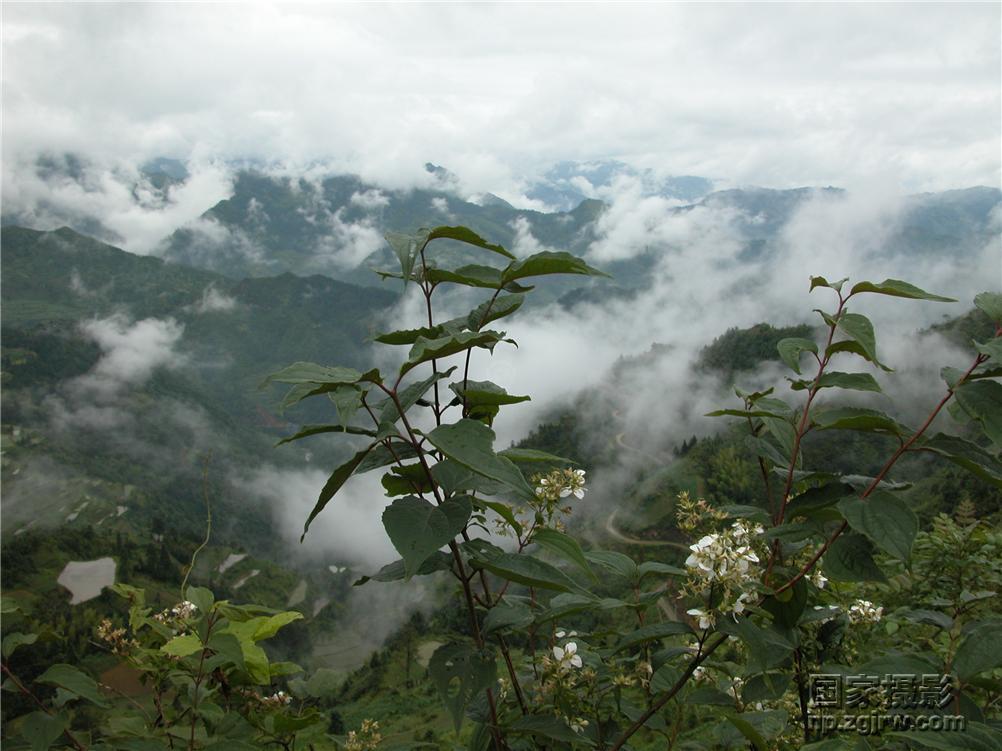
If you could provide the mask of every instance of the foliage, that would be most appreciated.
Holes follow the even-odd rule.
[[[848,285],[814,276],[810,285],[835,297],[833,310],[819,311],[824,327],[820,342],[801,329],[775,343],[778,358],[790,368],[791,399],[736,390],[741,405],[711,414],[739,418],[747,440],[704,453],[715,479],[710,500],[680,495],[677,527],[689,536],[688,558],[639,560],[617,551],[590,548],[570,533],[566,522],[585,493],[587,472],[568,459],[526,447],[497,450],[492,425],[502,408],[527,399],[492,382],[469,379],[471,358],[513,343],[505,331],[490,327],[520,308],[536,277],[556,274],[603,275],[570,254],[545,251],[521,260],[465,227],[441,227],[387,237],[400,269],[380,272],[422,295],[426,320],[375,337],[389,347],[407,347],[395,371],[296,362],[266,380],[290,386],[284,403],[322,402],[331,422],[307,425],[287,441],[327,434],[349,437],[353,454],[332,472],[304,526],[304,535],[353,475],[379,470],[389,501],[383,524],[400,558],[358,583],[452,577],[461,624],[429,658],[428,673],[450,722],[444,734],[472,751],[593,748],[798,748],[810,741],[841,748],[839,737],[810,723],[818,715],[809,684],[811,674],[943,674],[938,708],[964,720],[965,732],[908,734],[905,724],[875,731],[874,745],[997,746],[1002,737],[989,723],[998,711],[1002,626],[994,612],[1000,582],[997,533],[974,518],[970,503],[924,532],[896,477],[903,456],[932,455],[1001,487],[999,370],[1002,297],[985,293],[975,302],[995,323],[994,338],[975,344],[976,356],[966,371],[944,369],[945,393],[916,430],[877,410],[824,401],[831,391],[881,391],[871,372],[839,372],[833,366],[859,359],[886,370],[872,322],[854,308],[868,294],[932,301],[945,299],[898,280]],[[259,644],[298,615],[215,601],[208,591],[192,587],[177,607],[152,618],[139,589],[119,588],[132,602],[128,628],[103,623],[99,637],[149,677],[156,698],[154,713],[117,709],[94,724],[76,707],[109,703],[83,671],[56,665],[20,691],[37,699],[39,709],[17,721],[31,747],[160,748],[138,742],[167,740],[187,748],[330,742],[352,749],[376,748],[383,734],[372,720],[338,738],[326,734],[342,721],[305,707],[291,712],[273,682],[297,668],[269,662]],[[843,433],[879,436],[868,448],[890,452],[865,471],[809,467],[802,450],[812,436]],[[465,287],[485,298],[467,314],[444,321],[435,317],[434,295],[444,284]],[[947,408],[965,423],[965,437],[934,433],[929,426]],[[465,254],[432,255],[432,248],[458,242],[482,258],[473,264]],[[5,638],[5,651],[31,648],[31,631]],[[387,669],[377,653],[369,677]],[[54,696],[40,695],[38,685],[58,687]],[[757,468],[763,484],[756,489],[748,481]]]
[[[383,517],[388,536],[402,557],[373,578],[391,580],[449,573],[459,586],[469,622],[468,638],[445,644],[433,657],[428,669],[457,728],[473,719],[469,748],[598,747],[615,751],[646,735],[661,735],[671,746],[684,737],[691,747],[718,747],[741,739],[760,748],[775,744],[794,746],[813,737],[808,718],[807,674],[856,657],[859,641],[882,617],[885,609],[860,596],[871,581],[888,581],[883,569],[909,563],[919,527],[914,512],[896,496],[889,474],[906,452],[934,452],[996,484],[1002,484],[995,448],[945,434],[927,435],[931,422],[951,399],[990,442],[997,438],[997,384],[991,381],[997,339],[978,346],[979,353],[967,372],[947,372],[947,393],[917,431],[876,410],[819,404],[826,389],[880,391],[871,374],[834,371],[833,361],[856,356],[882,369],[873,324],[847,307],[850,300],[868,294],[934,301],[947,299],[895,279],[846,285],[815,277],[810,287],[829,289],[838,299],[833,312],[819,311],[826,328],[823,344],[798,334],[775,342],[780,358],[796,375],[790,388],[804,400],[798,407],[767,392],[739,393],[743,407],[712,413],[741,417],[751,429],[751,456],[733,452],[715,457],[720,487],[737,495],[718,513],[701,501],[680,503],[690,530],[702,532],[683,568],[656,561],[640,563],[618,552],[585,549],[562,529],[571,496],[582,496],[584,471],[556,470],[527,477],[512,460],[542,459],[551,468],[560,458],[494,450],[492,424],[501,407],[516,400],[495,383],[473,385],[467,377],[473,352],[507,343],[506,333],[484,327],[518,308],[505,302],[530,291],[521,282],[530,273],[600,273],[567,254],[543,254],[502,267],[477,264],[448,269],[435,265],[428,248],[437,237],[455,238],[502,258],[511,254],[465,229],[446,227],[390,237],[401,271],[380,273],[419,286],[428,315],[421,327],[388,332],[376,341],[412,347],[396,375],[298,363],[271,378],[291,385],[290,400],[330,393],[341,422],[303,430],[296,439],[324,430],[368,436],[368,444],[331,475],[305,528],[353,474],[389,466],[382,483],[393,500]],[[872,476],[806,470],[801,445],[809,432],[856,431],[892,436],[897,445]],[[977,724],[993,691],[975,679],[995,667],[994,656],[975,649],[973,640],[997,627],[983,619],[969,622],[952,701],[978,734],[995,732]],[[433,292],[446,283],[485,290],[486,300],[467,315],[444,322],[434,319]],[[933,654],[897,655],[892,650],[881,665],[902,672],[919,660],[948,674],[957,664]],[[602,615],[586,633],[567,632],[557,625],[585,611]],[[763,496],[745,484],[748,461],[758,462],[765,484]],[[690,620],[664,616],[665,598],[688,604]],[[996,296],[980,296],[979,307],[994,311]],[[712,703],[728,707],[696,723]],[[817,366],[811,376],[803,373],[804,354]],[[442,361],[459,356],[462,376]],[[491,531],[510,542],[500,547],[489,539]],[[706,508],[706,528],[699,531],[699,512]],[[452,376],[451,397],[439,383]],[[511,648],[515,639],[525,639],[525,651]]]
[[[3,640],[4,671],[9,687],[33,699],[33,711],[10,722],[28,745],[11,742],[6,747],[98,749],[253,748],[274,744],[287,749],[325,735],[328,719],[317,710],[294,704],[292,696],[272,685],[301,670],[295,664],[270,662],[260,644],[303,615],[216,600],[210,590],[190,587],[186,599],[160,612],[148,605],[145,591],[121,583],[113,588],[129,602],[128,620],[120,625],[104,618],[92,633],[104,650],[122,660],[148,688],[150,694],[140,702],[115,687],[100,684],[78,667],[67,664],[53,664],[29,686],[13,671],[9,661],[15,651],[29,647],[41,637],[31,629],[34,620],[13,601],[4,600],[5,619],[17,619],[22,630],[8,633]]]

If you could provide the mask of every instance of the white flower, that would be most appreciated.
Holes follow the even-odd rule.
[[[883,610],[882,606],[874,606],[872,602],[864,600],[858,600],[848,609],[848,616],[850,623],[876,623],[880,621],[882,617]]]
[[[688,609],[687,614],[698,619],[699,629],[706,630],[713,627],[715,620],[712,613],[698,608]]]
[[[568,642],[564,647],[556,646],[553,647],[553,655],[561,669],[567,669],[568,667],[581,668],[583,664],[581,658],[577,653],[577,646],[575,642]]]
[[[706,669],[700,665],[695,668],[691,676],[697,681],[703,681],[706,677]]]
[[[810,580],[818,589],[824,589],[825,585],[827,584],[828,580],[823,574],[820,569],[815,569],[811,575]]]
[[[747,603],[754,599],[753,595],[746,593],[741,593],[735,601],[731,609],[734,615],[735,621],[737,621],[737,616],[745,611]]]

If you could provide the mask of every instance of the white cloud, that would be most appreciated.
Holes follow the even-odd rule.
[[[198,303],[193,306],[193,310],[197,313],[228,312],[233,310],[237,307],[237,303],[236,299],[218,290],[215,286],[210,284],[204,291],[202,297]]]
[[[251,470],[241,470],[230,478],[237,491],[265,503],[276,521],[278,533],[297,549],[307,554],[334,553],[340,561],[372,571],[399,557],[388,540],[381,521],[382,510],[390,502],[380,484],[378,471],[353,478],[340,490],[337,496],[313,522],[301,548],[299,542],[304,523],[312,510],[329,474],[321,470],[291,469],[264,466]]]
[[[4,213],[16,216],[21,223],[41,229],[53,229],[68,223],[100,222],[101,227],[90,232],[100,239],[118,245],[131,252],[145,255],[156,251],[160,242],[178,227],[195,220],[206,210],[230,195],[232,187],[228,169],[213,163],[191,163],[191,173],[185,181],[161,189],[152,185],[147,177],[140,173],[137,163],[115,158],[106,162],[85,162],[79,165],[79,174],[74,176],[58,173],[54,175],[41,174],[33,153],[14,152],[4,160],[3,175]],[[10,152],[5,142],[5,152]]]
[[[104,353],[91,371],[77,380],[79,388],[107,396],[116,393],[125,387],[138,385],[146,381],[158,367],[175,367],[182,361],[175,348],[183,333],[183,326],[171,318],[163,319],[148,318],[134,323],[119,314],[108,318],[92,320],[81,325],[82,332],[99,345]]]
[[[66,382],[59,392],[47,396],[44,401],[53,425],[59,431],[83,428],[100,431],[121,430],[136,423],[136,414],[122,403],[131,390],[145,383],[158,368],[174,368],[184,363],[184,358],[176,349],[185,328],[172,318],[162,319],[149,318],[134,322],[123,315],[117,314],[103,319],[93,319],[80,325],[81,333],[98,344],[103,353],[90,371]],[[165,405],[165,415],[171,416],[178,410],[168,401]]]
[[[340,269],[353,269],[384,245],[383,234],[372,219],[366,218],[358,222],[344,220],[345,211],[343,207],[332,213],[327,211],[324,221],[330,233],[318,239],[315,250],[316,262],[322,266],[328,264]]]
[[[392,188],[433,182],[422,166],[427,160],[446,165],[463,179],[467,194],[487,191],[517,201],[521,179],[560,159],[622,158],[638,166],[771,186],[853,184],[883,175],[903,192],[1000,183],[1000,54],[998,5],[751,4],[742,6],[666,4],[620,6],[434,5],[176,5],[14,4],[4,9],[4,166],[38,153],[81,152],[102,163],[160,155],[258,159],[304,165],[319,161]],[[428,45],[430,37],[449,38],[449,45]],[[119,230],[138,231],[127,216]]]
[[[350,203],[368,210],[380,209],[389,205],[390,201],[388,197],[381,191],[377,189],[370,189],[363,192],[357,192],[353,193],[350,199]]]

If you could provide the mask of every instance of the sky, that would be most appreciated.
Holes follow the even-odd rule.
[[[901,193],[1000,184],[1001,6],[997,3],[969,4],[352,4],[65,4],[3,3],[3,186],[8,201],[18,201],[20,167],[43,153],[76,152],[111,170],[155,156],[177,157],[198,164],[249,158],[290,165],[321,163],[399,188],[422,181],[426,160],[449,167],[469,188],[517,198],[525,180],[558,160],[619,159],[668,174],[697,174],[730,183],[780,186],[879,183]]]

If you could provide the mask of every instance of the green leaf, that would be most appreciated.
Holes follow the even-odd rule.
[[[808,599],[808,591],[806,582],[802,578],[794,586],[780,594],[767,597],[763,602],[763,608],[773,616],[773,622],[786,629],[793,629],[798,623],[805,609]]]
[[[305,425],[296,433],[283,439],[276,443],[276,447],[311,436],[334,432],[375,437],[376,433],[374,430],[362,428],[354,426],[347,426],[327,424],[325,425]]]
[[[197,609],[203,613],[209,613],[212,609],[215,602],[214,595],[208,588],[191,586],[187,588],[185,594],[186,598],[195,605]]]
[[[506,599],[489,610],[484,621],[484,631],[487,635],[498,630],[521,630],[532,624],[534,617],[529,606],[521,602],[515,602]]]
[[[369,381],[378,382],[378,373],[374,369],[364,373],[351,368],[336,366],[324,366],[314,363],[300,361],[266,377],[261,384],[261,389],[272,383],[328,385],[332,391],[335,386],[354,384],[361,381]]]
[[[997,325],[1002,325],[1002,294],[991,292],[982,292],[974,297],[974,304],[992,320]]]
[[[749,664],[754,672],[764,672],[785,662],[793,652],[794,646],[787,637],[772,627],[761,627],[748,617],[743,617],[736,620],[725,618],[719,622],[718,628],[720,632],[739,637],[748,646]]]
[[[909,745],[934,749],[941,751],[998,751],[1002,746],[1002,731],[981,723],[969,721],[963,731],[949,732],[924,732],[920,731],[890,732],[886,733],[886,737],[906,741]]]
[[[472,510],[470,499],[466,496],[449,499],[438,507],[414,495],[396,499],[384,512],[382,518],[384,526],[391,541],[404,560],[406,578],[410,579],[429,556],[450,542],[465,529]]]
[[[251,637],[254,642],[264,640],[272,637],[282,628],[290,623],[304,618],[302,613],[294,611],[284,611],[257,621],[257,625]]]
[[[976,350],[981,354],[987,355],[993,362],[1002,362],[1002,337],[998,336],[984,343],[980,343],[976,341],[973,342]]]
[[[801,371],[799,363],[799,357],[802,352],[807,351],[817,354],[818,350],[817,345],[813,340],[802,338],[794,337],[792,338],[784,338],[777,343],[777,349],[782,361],[796,373],[800,375]]]
[[[822,430],[836,429],[857,430],[881,433],[889,433],[900,437],[911,431],[883,412],[870,409],[850,407],[842,407],[823,410],[815,413],[813,419],[818,428]]]
[[[880,548],[898,559],[906,560],[910,558],[912,546],[919,527],[918,518],[909,506],[896,495],[879,489],[872,492],[866,500],[857,496],[845,498],[838,503],[838,507],[843,516],[853,529],[864,534]]]
[[[442,425],[425,434],[428,441],[447,457],[481,475],[499,481],[511,489],[523,500],[535,501],[535,493],[516,466],[508,459],[493,452],[495,433],[481,422],[464,418],[451,425]]]
[[[794,518],[798,516],[811,516],[820,510],[826,509],[834,505],[842,499],[854,493],[852,486],[839,482],[832,482],[827,484],[809,489],[791,499],[787,508],[787,518]]]
[[[401,391],[397,395],[400,406],[405,414],[435,383],[450,376],[456,369],[455,365],[446,370],[435,372],[427,378],[420,382],[412,384]],[[383,423],[394,423],[401,418],[400,410],[392,398],[388,397],[376,405],[378,412],[378,422]]]
[[[474,502],[475,507],[492,510],[497,514],[514,529],[517,535],[521,536],[523,528],[522,524],[518,521],[512,508],[507,503],[477,498]]]
[[[382,567],[377,573],[370,576],[363,576],[354,582],[352,586],[361,586],[370,581],[387,582],[404,580],[406,576],[405,562],[401,559]],[[440,571],[450,570],[453,561],[452,556],[440,551],[436,551],[422,563],[415,575],[428,575]]]
[[[788,457],[793,456],[794,450],[796,443],[796,429],[787,419],[766,417],[762,419],[765,426],[771,436],[779,443],[783,456]],[[801,468],[803,461],[803,455],[802,451],[798,451],[795,458],[795,465]],[[789,465],[789,458],[783,463]]]
[[[58,686],[80,697],[85,699],[102,708],[108,708],[109,704],[100,693],[97,683],[91,678],[73,666],[66,664],[56,664],[47,669],[42,675],[37,678],[35,682]]]
[[[712,411],[703,416],[717,417],[715,416],[732,416],[745,418],[750,417],[770,418],[785,419],[785,415],[777,413],[772,411],[761,409],[744,410],[740,409],[724,409]]]
[[[496,452],[497,455],[504,457],[514,462],[522,462],[526,463],[539,462],[543,462],[566,465],[575,465],[578,463],[573,460],[558,456],[542,451],[532,449],[515,447]]]
[[[397,330],[378,335],[373,340],[380,343],[391,345],[412,345],[420,337],[432,339],[442,336],[444,332],[443,326],[433,326],[414,329],[402,330]]]
[[[471,406],[495,406],[512,404],[529,401],[530,396],[509,395],[505,389],[492,382],[486,381],[471,381],[466,381],[465,385],[461,382],[449,384],[449,388],[461,399],[465,397],[467,404]]]
[[[428,672],[454,722],[456,733],[460,728],[463,720],[465,708],[473,698],[493,684],[496,679],[496,664],[492,655],[477,650],[467,644],[449,644],[438,648],[429,661]]]
[[[38,634],[30,633],[13,632],[3,637],[1,650],[4,659],[9,658],[12,653],[20,647],[33,644],[38,640]]]
[[[955,390],[954,395],[961,408],[980,424],[986,436],[998,446],[1002,447],[1002,384],[989,380],[979,380],[974,382],[964,383]]]
[[[580,589],[576,583],[565,574],[553,566],[530,555],[503,553],[490,558],[475,557],[472,564],[477,568],[482,568],[504,579],[531,587],[566,592]]]
[[[605,273],[589,266],[581,259],[565,252],[543,251],[511,264],[504,271],[502,277],[504,283],[530,277],[555,274],[575,274],[608,277]]]
[[[538,530],[533,534],[532,541],[554,554],[572,563],[594,581],[598,581],[582,549],[575,539],[554,529],[543,528]]]
[[[454,270],[449,270],[438,268],[429,268],[425,274],[425,278],[434,283],[448,282],[476,288],[498,289],[504,286],[501,277],[501,270],[490,266],[472,264],[463,266]]]
[[[953,619],[945,613],[939,611],[924,609],[912,609],[900,613],[900,617],[915,623],[934,625],[945,630],[949,630],[953,625]]]
[[[1002,621],[988,620],[974,624],[967,632],[954,658],[953,668],[960,680],[965,681],[981,673],[991,670],[1002,665]]]
[[[181,657],[186,657],[202,650],[202,643],[196,634],[185,634],[174,637],[161,647],[161,652],[170,656]]]
[[[740,714],[729,714],[725,715],[728,719],[748,741],[752,743],[758,751],[768,751],[771,747],[769,741],[773,740],[785,732],[787,727],[788,713],[783,710],[744,712]]]
[[[1002,463],[999,459],[972,442],[953,436],[939,433],[920,444],[922,450],[939,454],[997,487],[1002,487]]]
[[[818,388],[838,388],[861,391],[882,392],[878,382],[869,373],[848,373],[833,371],[823,374],[818,384]],[[811,386],[812,382],[796,382],[791,387],[793,391],[804,390]]]
[[[657,640],[670,636],[683,635],[691,635],[693,632],[690,626],[686,623],[674,621],[665,621],[644,626],[626,634],[618,641],[614,649],[614,654],[638,645]]]
[[[766,741],[750,722],[739,715],[737,716],[729,713],[724,715],[734,726],[754,747],[758,751],[769,751],[769,747]]]
[[[589,551],[585,555],[590,562],[601,566],[612,572],[633,582],[639,580],[640,575],[637,564],[630,558],[624,554],[613,551]]]
[[[432,229],[428,234],[428,240],[441,239],[450,239],[455,240],[491,251],[512,260],[516,257],[500,245],[490,243],[467,227],[463,226],[440,226]]]
[[[354,385],[342,385],[329,393],[328,397],[334,405],[341,425],[347,432],[348,424],[362,406],[363,391]]]
[[[850,291],[850,295],[867,292],[903,298],[945,302],[956,302],[955,299],[929,293],[907,282],[889,278],[878,284],[865,281],[855,284]]]
[[[551,598],[548,609],[542,612],[536,617],[536,622],[541,623],[561,619],[569,615],[598,607],[598,599],[588,594],[570,593],[562,593]]]
[[[831,579],[838,581],[886,581],[886,578],[873,560],[871,544],[864,535],[845,533],[838,538],[824,555],[823,566],[825,574]]]
[[[845,340],[833,343],[826,348],[825,355],[830,358],[833,355],[842,352],[852,353],[858,355],[868,361],[872,362],[886,372],[893,372],[893,369],[872,358],[867,351],[859,342],[852,340]]]
[[[488,300],[470,312],[466,319],[466,326],[473,331],[479,331],[482,327],[495,320],[508,316],[520,308],[525,298],[524,294],[499,295],[494,301]]]
[[[384,234],[385,239],[397,255],[400,265],[401,273],[405,286],[412,277],[414,265],[419,254],[429,240],[430,231],[421,229],[418,233],[409,235],[396,232],[388,232]]]
[[[355,471],[366,456],[376,444],[372,444],[356,454],[347,462],[336,469],[329,478],[321,492],[317,502],[304,524],[304,531],[301,537],[302,542],[312,522]]]
[[[866,354],[867,360],[874,362],[878,361],[876,340],[872,323],[867,317],[860,314],[848,313],[843,313],[841,317],[837,319],[837,328],[852,340],[857,342]]]
[[[811,291],[818,287],[822,287],[834,289],[839,292],[843,285],[849,278],[845,278],[834,282],[829,282],[824,276],[812,276],[810,290]]]
[[[400,371],[401,376],[422,363],[450,356],[476,347],[480,347],[492,350],[497,343],[503,339],[503,335],[493,331],[467,332],[452,334],[435,339],[418,338],[409,353],[408,360],[401,366]]]
[[[655,575],[673,577],[686,576],[687,572],[679,567],[655,561],[648,561],[639,565],[638,570],[639,577],[642,578],[648,575]]]
[[[355,473],[362,474],[377,468],[418,457],[417,452],[410,443],[399,441],[393,443],[392,451],[388,447],[381,443],[374,447],[356,468]]]
[[[519,717],[511,726],[512,731],[550,739],[562,743],[579,743],[594,747],[595,742],[586,736],[576,733],[567,725],[565,721],[556,717],[530,714]],[[544,744],[545,748],[551,744]]]
[[[380,482],[387,491],[386,495],[391,497],[418,494],[431,491],[432,486],[422,465],[418,463],[398,467],[392,467],[390,473],[384,474]]]
[[[62,714],[54,716],[42,711],[37,711],[26,716],[22,722],[21,729],[24,736],[30,743],[32,751],[47,751],[69,726],[68,719]]]

